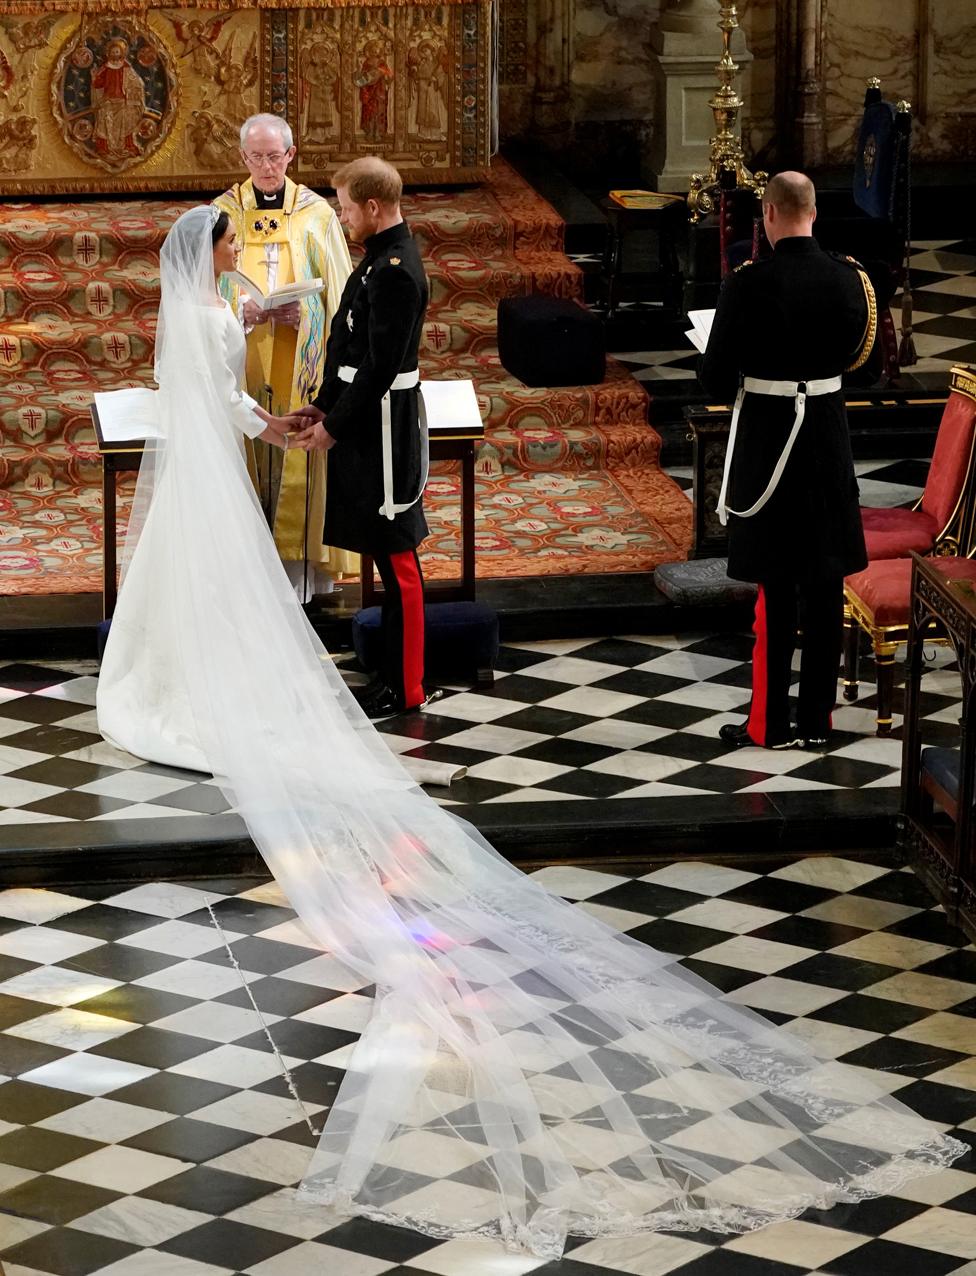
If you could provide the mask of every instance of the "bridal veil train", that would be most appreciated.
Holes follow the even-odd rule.
[[[164,244],[157,368],[163,439],[143,464],[123,584],[99,686],[99,719],[117,743],[138,742],[145,705],[171,705],[185,746],[197,750],[241,813],[261,854],[314,939],[376,991],[372,1016],[352,1054],[301,1190],[340,1211],[408,1226],[434,1236],[491,1235],[543,1257],[559,1256],[567,1235],[623,1235],[661,1229],[741,1232],[818,1207],[875,1196],[949,1164],[968,1150],[890,1096],[882,1076],[816,1057],[799,1038],[728,1000],[669,956],[643,946],[554,895],[504,861],[470,825],[452,816],[415,786],[360,710],[310,627],[286,578],[248,477],[241,442],[240,405],[228,388],[228,338],[214,303],[210,208],[197,208],[181,216]]]

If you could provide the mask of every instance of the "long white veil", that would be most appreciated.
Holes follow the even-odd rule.
[[[967,1150],[885,1093],[883,1079],[815,1057],[801,1040],[729,1000],[667,956],[621,935],[512,868],[471,828],[417,788],[359,709],[308,623],[286,578],[249,480],[238,436],[208,359],[207,310],[213,300],[210,209],[194,209],[177,221],[162,250],[162,304],[157,354],[165,439],[141,478],[142,536],[165,539],[165,560],[144,621],[178,637],[180,667],[205,754],[275,877],[316,941],[377,991],[372,1016],[351,1057],[302,1190],[339,1210],[412,1227],[438,1237],[488,1234],[547,1258],[560,1255],[568,1233],[591,1236],[663,1229],[744,1231],[818,1207],[889,1192],[908,1179],[948,1165]],[[154,507],[166,488],[166,526],[154,522]]]

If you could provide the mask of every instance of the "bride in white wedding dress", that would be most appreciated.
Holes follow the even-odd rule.
[[[128,563],[100,677],[97,712],[105,733],[124,747],[152,758],[172,733],[174,758],[195,755],[219,780],[308,931],[328,953],[377,990],[372,1016],[352,1054],[301,1190],[338,1211],[416,1228],[432,1236],[490,1235],[542,1257],[558,1257],[568,1235],[627,1235],[656,1230],[743,1232],[818,1207],[880,1195],[949,1164],[969,1150],[889,1096],[883,1076],[816,1057],[801,1039],[728,1000],[673,959],[619,934],[511,867],[480,836],[416,787],[357,706],[302,613],[280,563],[246,471],[240,433],[259,430],[234,386],[236,336],[216,315],[211,209],[184,213],[164,243],[157,363],[164,440],[143,467]]]

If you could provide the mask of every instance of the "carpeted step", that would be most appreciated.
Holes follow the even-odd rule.
[[[134,249],[157,255],[172,224],[181,213],[194,205],[194,201],[153,201],[150,216],[145,201],[94,201],[82,204],[28,204],[8,206],[3,221],[3,234],[0,238],[0,268],[7,269],[20,254],[41,255],[52,265],[100,272],[117,261],[121,254]]]
[[[448,306],[441,306],[428,312],[421,343],[420,356],[423,374],[427,375],[427,361],[451,355],[468,354],[497,354],[497,306],[474,302],[459,312]]]
[[[19,319],[38,314],[42,309],[50,313],[104,320],[114,317],[155,313],[159,298],[159,270],[156,255],[139,250],[127,250],[116,262],[96,275],[76,268],[53,268],[35,254],[22,254],[9,269],[0,270],[0,295],[6,319]]]
[[[144,371],[151,375],[153,364],[155,320],[136,321],[132,316],[105,325],[94,320],[70,319],[56,313],[39,315],[29,321],[19,320],[5,325],[0,341],[0,366],[22,373],[43,367],[47,356],[54,354],[78,354],[89,366],[112,368],[129,375],[136,375]]]
[[[4,384],[4,397],[0,412],[4,444],[0,466],[0,488],[29,486],[32,476],[43,475],[45,484],[101,483],[101,464],[97,454],[90,410],[94,393],[151,383],[151,374],[146,370],[137,375],[127,375],[114,368],[85,367],[80,357],[59,353],[47,357],[42,366],[21,372]]]
[[[686,556],[693,510],[688,499],[656,464],[631,464],[624,467],[567,473],[548,470],[526,472],[514,468],[476,476],[476,562],[478,577],[642,571],[648,561],[664,562]],[[459,479],[446,465],[435,465],[425,493],[425,509],[431,533],[420,551],[425,578],[433,580],[454,578],[458,571]]]
[[[583,272],[562,254],[542,253],[521,257],[477,258],[455,246],[445,246],[425,262],[430,287],[431,315],[436,318],[441,306],[449,305],[452,310],[461,311],[472,305],[494,305],[502,298],[540,293],[551,296],[583,299]]]

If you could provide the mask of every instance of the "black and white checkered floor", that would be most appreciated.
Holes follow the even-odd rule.
[[[751,637],[746,634],[687,634],[531,642],[502,647],[495,686],[489,691],[452,688],[426,712],[380,725],[395,752],[467,767],[467,776],[436,796],[446,804],[531,803],[584,799],[706,796],[716,800],[733,793],[895,787],[900,763],[900,732],[886,740],[875,737],[872,661],[862,661],[863,690],[857,705],[843,705],[834,715],[835,733],[827,752],[745,750],[729,753],[716,738],[722,723],[741,720],[749,701]],[[145,763],[110,746],[99,737],[94,709],[96,664],[39,664],[0,665],[0,847],[4,825],[207,817],[229,811],[223,795],[207,777]],[[954,744],[961,688],[949,652],[936,648],[923,679],[925,731],[928,742]],[[915,500],[923,485],[928,463],[912,460],[857,462],[863,504],[895,506]],[[677,468],[674,477],[688,489],[690,474]]]
[[[972,1155],[883,1199],[816,1213],[736,1239],[708,1233],[575,1242],[557,1263],[507,1253],[487,1242],[439,1242],[384,1225],[336,1219],[295,1196],[313,1143],[240,982],[246,978],[314,1120],[329,1106],[349,1049],[367,1018],[370,991],[310,942],[273,882],[239,879],[0,892],[0,1264],[7,1276],[355,1276],[595,1276],[618,1272],[638,1276],[875,1276],[971,1276],[976,1269],[976,1167]],[[825,1055],[862,1068],[935,1125],[976,1147],[976,949],[952,928],[912,873],[878,858],[669,863],[638,877],[560,866],[539,870],[541,881],[618,928],[673,954],[735,1001],[760,1011]],[[234,971],[207,909],[210,903],[244,972]]]
[[[926,240],[914,244],[911,260],[911,279],[913,294],[913,329],[918,362],[906,371],[915,374],[947,372],[954,364],[976,362],[976,240]],[[664,382],[695,379],[698,354],[685,342],[676,348],[646,351],[630,350],[615,352],[614,357],[628,367],[635,378],[645,383],[652,392]],[[584,269],[596,268],[591,254],[575,258]],[[640,302],[622,302],[619,309],[624,312],[643,309]],[[897,326],[900,321],[900,295],[891,305]]]

